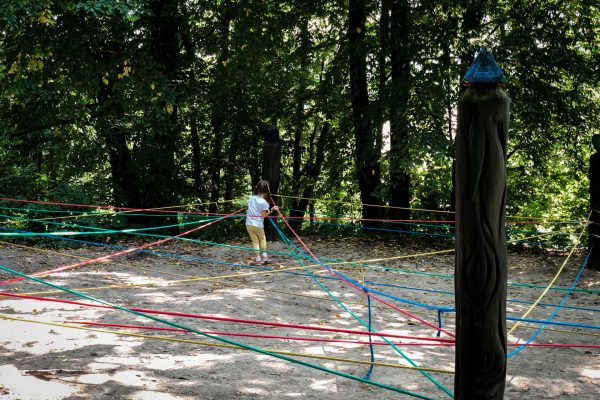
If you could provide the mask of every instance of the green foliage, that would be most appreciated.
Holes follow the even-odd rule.
[[[310,185],[316,198],[354,203],[360,198],[356,176],[356,155],[348,70],[347,1],[282,2],[194,0],[190,1],[116,0],[12,0],[0,2],[0,194],[4,196],[97,204],[167,205],[208,200],[215,187],[219,198],[246,196],[260,172],[262,139],[259,132],[270,125],[279,127],[283,143],[281,194],[299,195]],[[408,141],[391,166],[389,153],[381,153],[382,182],[373,194],[384,203],[390,201],[390,173],[399,168],[410,173],[411,206],[436,210],[450,205],[454,131],[459,82],[479,46],[489,47],[509,80],[507,91],[512,98],[509,149],[509,212],[516,215],[572,219],[587,217],[587,168],[592,135],[599,134],[600,97],[598,71],[599,8],[594,0],[520,2],[513,0],[470,2],[433,1],[409,2],[407,57],[409,72],[405,85]],[[390,49],[381,47],[381,1],[366,2],[369,14],[366,28],[369,107],[371,121],[388,120],[392,111],[388,106],[396,94],[391,89]],[[314,163],[319,131],[327,121],[331,126],[320,174],[314,183],[293,176],[294,156],[303,171]],[[317,212],[358,215],[360,209],[344,203],[319,203]],[[155,39],[163,25],[175,30],[160,49]],[[300,137],[300,152],[294,155],[294,138]],[[415,212],[413,218],[432,216]],[[192,141],[198,148],[194,155]]]

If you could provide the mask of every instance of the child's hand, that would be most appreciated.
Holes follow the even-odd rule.
[[[274,211],[279,211],[279,210],[278,206],[273,206],[271,209],[272,213]]]

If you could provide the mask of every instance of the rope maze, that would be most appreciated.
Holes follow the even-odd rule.
[[[79,260],[26,274],[10,265],[0,265],[4,277],[0,284],[0,296],[3,301],[26,300],[48,306],[52,304],[76,306],[72,313],[86,309],[122,311],[106,314],[112,321],[66,319],[62,321],[11,316],[6,305],[0,318],[8,330],[13,323],[25,323],[33,327],[50,326],[127,336],[134,338],[249,351],[416,398],[454,397],[451,391],[454,337],[453,275],[435,270],[432,260],[437,260],[451,270],[453,266],[453,249],[353,260],[339,259],[339,250],[332,258],[321,255],[298,234],[283,214],[268,221],[279,234],[281,249],[268,251],[282,263],[258,266],[239,261],[241,255],[254,251],[250,246],[201,240],[203,233],[216,226],[239,221],[245,217],[243,207],[234,207],[235,202],[220,204],[237,210],[220,214],[192,211],[200,205],[179,206],[146,210],[10,199],[0,199],[0,248]],[[552,221],[512,218],[507,231],[510,243],[540,246],[540,240],[551,237],[575,238],[569,244],[565,260],[547,283],[508,282],[509,359],[529,348],[571,348],[598,349],[598,308],[565,304],[573,293],[591,297],[600,293],[599,289],[577,287],[589,256],[578,256],[580,244],[589,221]],[[127,305],[92,294],[110,290],[135,294],[135,289],[182,290],[196,289],[195,297],[228,291],[249,291],[255,296],[264,296],[264,302],[305,302],[304,316],[319,322],[285,321],[289,314],[268,319],[180,311],[191,304],[164,304],[175,309],[142,308],[133,303]],[[385,223],[383,228],[359,226],[361,219],[351,216],[314,213],[310,218],[311,226],[323,226],[340,230],[377,230],[386,235],[428,237],[453,245],[452,220],[369,221]],[[177,224],[140,228],[108,229],[83,222],[99,218],[109,221],[126,216],[178,218]],[[372,377],[379,368],[421,375],[432,386],[424,395]],[[152,276],[141,282],[125,282],[79,287],[53,283],[53,278],[60,273],[60,281],[80,281],[82,267],[96,267],[95,279],[102,275],[112,282],[124,272]],[[83,256],[26,245],[33,239],[64,242],[79,248],[92,249],[95,256]],[[534,342],[542,332],[581,338],[579,342]],[[147,242],[130,246],[90,240],[117,235]],[[144,261],[159,260],[177,268],[148,267],[135,262],[134,255],[143,255]],[[562,230],[521,228],[528,225],[543,226],[548,223]],[[314,343],[325,347],[330,354],[314,354]],[[158,233],[177,227],[182,233],[172,236]],[[145,324],[122,323],[128,314]],[[207,329],[213,323],[229,326],[228,330]],[[178,272],[189,269],[206,272],[206,276]],[[276,286],[284,281],[292,283],[287,291]],[[281,350],[280,346],[288,344],[300,351]],[[415,348],[421,350],[419,363],[414,359]],[[576,272],[566,273],[576,262],[580,262]],[[449,213],[445,211],[419,209],[418,212]],[[266,328],[279,330],[278,334],[265,334]],[[204,253],[200,256],[179,253],[183,249],[187,253]],[[33,284],[46,290],[31,291]],[[559,312],[567,318],[555,319]],[[284,202],[291,197],[279,196]],[[559,280],[568,282],[559,287]]]

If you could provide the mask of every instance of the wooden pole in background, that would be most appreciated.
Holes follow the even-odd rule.
[[[281,181],[281,141],[279,137],[279,130],[276,128],[269,128],[264,133],[263,161],[262,170],[262,178],[269,182],[271,193],[278,193],[278,189]],[[273,241],[277,240],[277,231],[272,227],[271,223],[265,220],[265,234],[268,241]],[[270,203],[269,199],[266,200]]]
[[[592,250],[588,263],[588,268],[596,270],[600,270],[600,135],[594,135],[592,142],[594,146],[595,152],[590,158],[589,173],[590,189],[589,187],[590,197],[590,206],[591,212],[590,219],[590,223],[588,231],[588,249]]]

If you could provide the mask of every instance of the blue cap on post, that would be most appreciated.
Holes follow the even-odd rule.
[[[507,80],[492,55],[484,48],[482,48],[476,57],[474,62],[469,69],[463,78],[462,84],[465,86],[490,85],[490,84],[501,85],[506,84]]]

